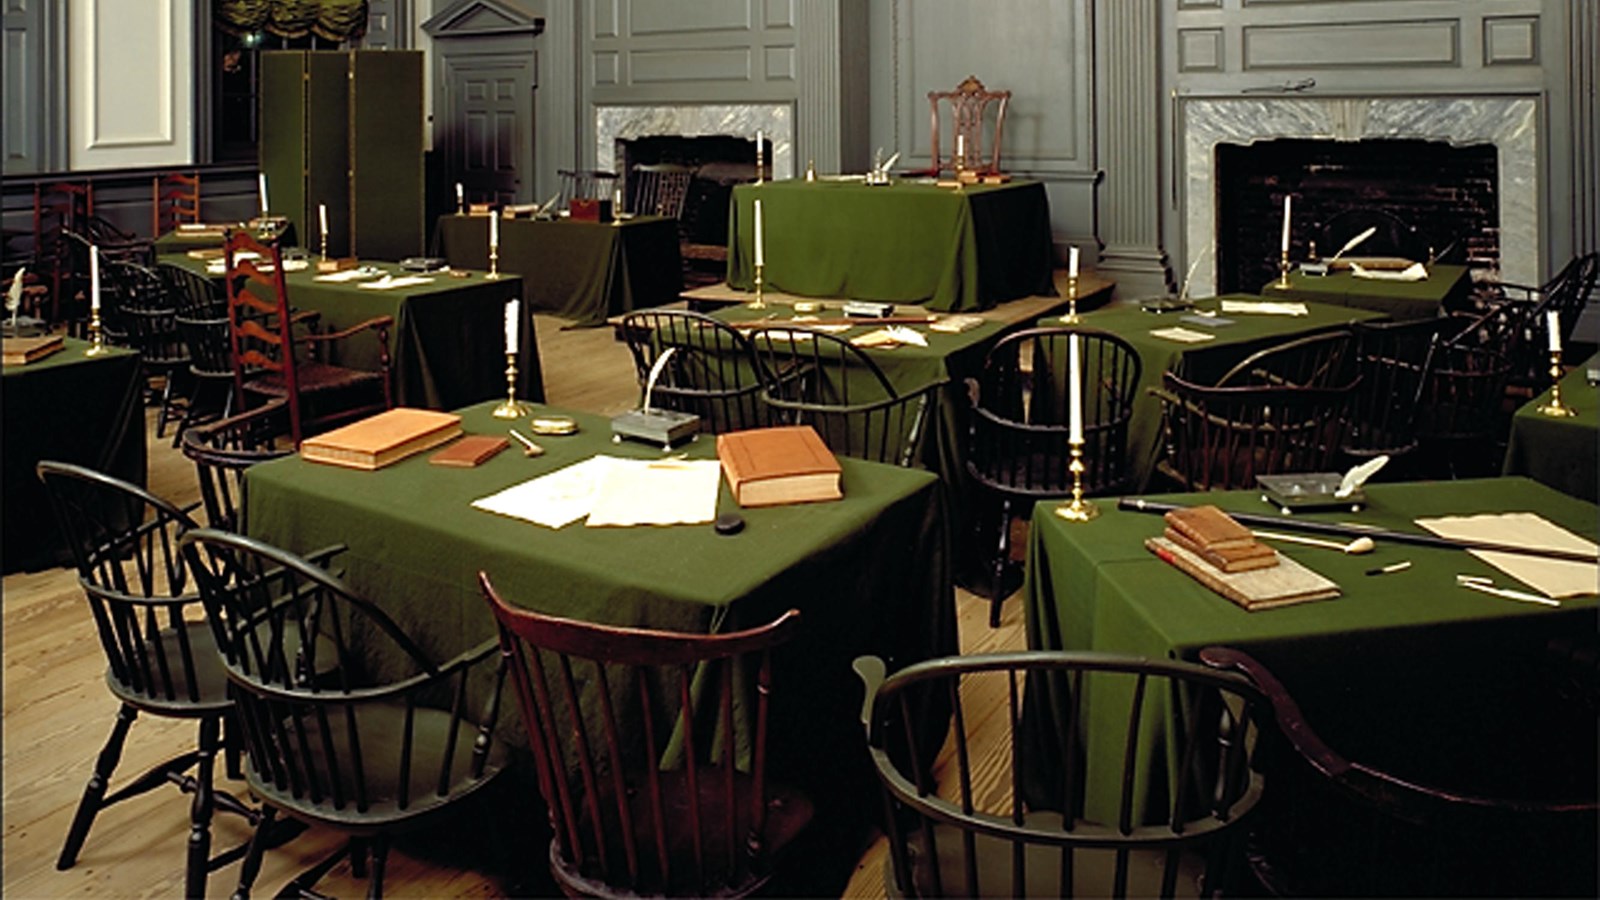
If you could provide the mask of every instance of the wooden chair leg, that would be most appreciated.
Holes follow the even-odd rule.
[[[258,874],[267,843],[267,836],[271,830],[277,813],[276,807],[263,806],[260,818],[251,839],[248,851],[241,867],[240,881],[233,895],[233,900],[248,900],[249,890]]]
[[[1010,529],[1011,507],[1009,500],[1002,500],[999,518],[999,536],[992,576],[989,626],[996,629],[1000,623],[1002,605],[1005,599],[1005,574],[1010,548]]]
[[[387,837],[380,834],[372,838],[370,843],[371,865],[371,870],[369,878],[368,896],[369,900],[381,900],[386,863],[386,859],[389,847]]]
[[[210,824],[214,808],[212,781],[215,755],[219,742],[219,718],[207,717],[200,720],[198,744],[198,770],[195,776],[194,798],[191,807],[191,826],[186,867],[186,896],[192,898],[204,898],[210,859]]]
[[[138,710],[127,704],[121,704],[112,732],[96,760],[94,771],[84,791],[56,865],[58,871],[73,867],[97,813],[105,805],[104,800],[111,776],[119,762],[126,736],[138,714]]]
[[[349,845],[350,867],[352,876],[356,878],[367,878],[367,863],[370,850],[370,844],[367,838],[350,838]]]

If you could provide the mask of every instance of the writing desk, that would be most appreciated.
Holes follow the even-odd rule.
[[[143,409],[143,380],[137,351],[107,346],[105,354],[88,358],[86,341],[66,337],[64,349],[32,363],[3,367],[3,488],[3,569],[7,573],[69,563],[69,551],[55,524],[44,489],[34,470],[37,461],[49,459],[82,465],[141,486],[145,485],[147,453]]]
[[[1377,311],[1395,320],[1429,319],[1445,314],[1463,305],[1471,288],[1469,268],[1457,265],[1435,264],[1428,267],[1429,277],[1423,281],[1405,282],[1355,277],[1348,269],[1323,276],[1310,276],[1291,270],[1288,288],[1278,288],[1274,279],[1261,289],[1262,296],[1268,299],[1303,300]]]
[[[753,290],[754,198],[763,199],[764,288],[798,295],[915,303],[940,311],[976,310],[1027,295],[1053,295],[1053,253],[1048,199],[1042,183],[1019,180],[1002,185],[969,185],[957,190],[908,180],[875,187],[859,182],[790,180],[734,187],[729,234],[728,285],[741,290]]]
[[[682,288],[682,268],[676,221],[658,216],[640,216],[607,224],[572,220],[501,219],[499,225],[498,271],[522,275],[523,299],[532,309],[575,321],[580,326],[602,325],[608,317],[676,301]],[[437,253],[455,267],[488,269],[488,216],[451,215],[439,217],[435,234]]]
[[[776,654],[769,745],[773,776],[817,792],[855,790],[842,796],[856,804],[876,786],[859,727],[860,688],[850,664],[862,652],[884,655],[893,669],[919,659],[957,652],[944,506],[939,481],[928,473],[843,458],[843,501],[740,510],[747,524],[737,536],[719,536],[710,525],[593,529],[576,522],[558,531],[473,509],[469,501],[594,455],[661,458],[659,447],[611,442],[607,419],[574,413],[582,431],[570,437],[540,437],[547,454],[527,459],[514,446],[475,469],[430,466],[425,453],[372,473],[315,464],[292,457],[255,466],[248,471],[248,533],[299,553],[340,541],[351,548],[337,559],[353,589],[379,604],[430,653],[441,659],[496,633],[475,579],[485,569],[507,601],[558,615],[617,625],[704,633],[763,623],[793,606],[804,614],[801,636]],[[462,410],[467,433],[504,435],[507,423],[490,416],[491,403]],[[703,438],[686,446],[690,457],[714,457],[714,441]],[[719,511],[738,509],[722,485]]]
[[[360,288],[361,281],[324,282],[313,269],[285,272],[290,306],[300,310],[321,313],[320,331],[337,331],[384,314],[395,319],[388,336],[396,404],[447,410],[506,394],[504,339],[504,305],[521,294],[520,277],[505,274],[496,281],[485,278],[486,272],[466,270],[466,278],[453,277],[445,273],[406,273],[393,263],[365,261],[397,277],[420,274],[431,279],[430,283],[382,290]],[[544,397],[533,310],[522,304],[517,364],[518,398],[540,400]],[[332,345],[329,361],[353,368],[377,370],[380,366],[378,348],[372,335],[359,335]],[[205,262],[180,253],[161,257],[221,283],[224,276],[207,272]]]
[[[1110,332],[1130,342],[1138,353],[1142,367],[1128,430],[1129,465],[1139,485],[1147,484],[1161,453],[1161,403],[1148,389],[1162,385],[1162,373],[1170,369],[1191,381],[1208,384],[1221,377],[1230,367],[1255,352],[1292,339],[1347,327],[1351,322],[1384,318],[1378,311],[1308,302],[1306,316],[1246,314],[1227,315],[1235,324],[1213,328],[1182,319],[1191,312],[1155,314],[1143,311],[1137,304],[1118,304],[1080,314],[1084,327]],[[1154,336],[1149,332],[1174,327],[1215,335],[1214,339],[1197,343],[1183,343]],[[1221,299],[1260,300],[1245,294],[1196,301],[1196,310],[1211,312],[1219,310]],[[1039,324],[1048,326],[1061,324],[1059,318],[1049,318]]]
[[[1513,417],[1503,472],[1508,475],[1523,474],[1572,496],[1592,502],[1597,501],[1597,473],[1600,469],[1600,458],[1597,454],[1597,440],[1600,436],[1600,394],[1586,381],[1586,370],[1600,366],[1600,355],[1596,355],[1565,375],[1560,382],[1562,404],[1575,410],[1576,416],[1558,418],[1540,414],[1536,409],[1550,402],[1551,392],[1547,390],[1517,410]]]
[[[1156,658],[1194,659],[1209,644],[1245,649],[1277,674],[1321,735],[1352,758],[1403,757],[1406,765],[1431,765],[1441,754],[1429,729],[1455,707],[1478,665],[1516,655],[1551,635],[1594,630],[1595,597],[1565,600],[1561,608],[1511,601],[1455,587],[1455,574],[1487,575],[1503,586],[1517,582],[1461,551],[1383,543],[1368,556],[1348,556],[1325,549],[1278,545],[1279,551],[1337,582],[1345,593],[1340,598],[1248,613],[1148,552],[1142,540],[1162,533],[1160,515],[1121,511],[1105,500],[1098,518],[1086,524],[1069,523],[1054,515],[1055,503],[1037,505],[1030,530],[1025,589],[1027,639],[1031,649],[1104,651]],[[1521,477],[1472,481],[1367,485],[1370,502],[1364,512],[1306,514],[1319,521],[1356,522],[1419,533],[1415,517],[1529,510],[1591,540],[1597,535],[1597,508]],[[1151,697],[1151,728],[1140,794],[1153,800],[1164,788],[1167,769],[1160,764],[1160,730],[1182,715],[1177,698]],[[1094,779],[1095,762],[1116,773],[1122,751],[1120,736],[1088,747],[1090,769],[1086,801],[1097,816],[1110,815],[1119,786]],[[1159,497],[1179,504],[1212,503],[1232,512],[1268,513],[1270,509],[1253,490]],[[1052,736],[1052,711],[1064,698],[1043,690],[1031,696],[1029,730]],[[1399,560],[1413,561],[1409,571],[1367,577],[1364,570]],[[1492,724],[1497,713],[1516,714],[1486,705],[1474,714]],[[1042,775],[1034,787],[1055,790]],[[1093,724],[1093,695],[1084,697]]]

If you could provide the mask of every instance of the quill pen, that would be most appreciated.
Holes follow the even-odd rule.
[[[11,317],[11,325],[15,332],[23,291],[23,280],[26,269],[24,267],[17,270],[8,291],[5,306]]]
[[[1358,246],[1373,235],[1376,231],[1376,225],[1366,229],[1348,241],[1329,261],[1330,263],[1338,259],[1344,254]]]

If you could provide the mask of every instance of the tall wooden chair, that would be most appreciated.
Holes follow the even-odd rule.
[[[974,76],[969,75],[952,91],[929,91],[930,117],[930,168],[933,175],[955,171],[958,166],[981,173],[999,173],[1004,124],[1011,91],[990,91]],[[941,139],[942,123],[948,120],[949,139]]]
[[[930,382],[903,391],[894,385],[869,354],[839,335],[792,326],[773,326],[754,329],[749,336],[761,372],[763,400],[776,424],[811,425],[834,454],[907,467],[921,466],[927,461],[928,427],[943,381]]]
[[[760,396],[762,387],[751,343],[744,334],[711,316],[677,310],[643,310],[624,315],[620,328],[634,362],[642,399],[649,374],[662,357],[671,351],[648,399],[652,407],[693,413],[701,417],[701,430],[711,434],[769,424]]]
[[[1121,657],[1103,653],[1040,651],[941,658],[912,664],[887,677],[883,660],[861,656],[854,664],[867,689],[862,715],[866,744],[881,783],[889,851],[890,894],[905,897],[1171,897],[1178,892],[1225,897],[1243,860],[1243,840],[1266,790],[1267,777],[1253,749],[1270,721],[1264,700],[1247,680],[1191,663]],[[939,777],[910,761],[927,758],[918,742],[920,712],[941,699],[954,706],[953,724],[947,773]],[[1156,777],[1138,767],[1166,763],[1165,793],[1152,795],[1147,812],[1134,791]],[[1089,776],[1115,800],[1115,813],[1086,812],[1084,797]],[[1090,740],[1121,750],[1088,776]],[[982,741],[968,736],[969,723],[984,721]],[[1034,736],[1022,732],[1025,706]],[[1158,747],[1138,746],[1158,734]],[[1169,712],[1176,724],[1154,721]]]
[[[812,807],[806,796],[767,779],[766,718],[773,691],[771,653],[797,632],[801,614],[793,609],[766,625],[722,634],[696,635],[607,626],[549,616],[502,600],[484,572],[478,578],[497,625],[537,769],[538,783],[556,832],[550,850],[551,870],[564,891],[574,896],[657,896],[744,897],[769,882],[777,858],[811,821]]]
[[[210,825],[214,809],[244,816],[255,824],[259,814],[232,796],[212,788],[213,770],[224,727],[234,714],[210,626],[204,618],[187,615],[201,607],[186,564],[178,552],[178,537],[197,525],[184,511],[136,486],[70,463],[44,461],[37,464],[57,522],[70,547],[108,665],[105,683],[119,704],[115,725],[96,761],[56,865],[63,870],[73,867],[100,810],[168,783],[193,796],[184,895],[203,898],[208,872],[244,855],[243,845],[212,859]],[[107,794],[129,730],[140,713],[199,722],[196,748],[160,764]]]
[[[682,219],[689,187],[695,170],[689,166],[661,163],[634,166],[628,175],[629,183],[626,194],[630,200],[627,210],[635,214],[661,216],[677,220]]]
[[[1011,520],[1027,516],[1035,501],[1070,497],[1073,485],[1068,439],[1070,430],[1069,343],[1075,336],[1080,343],[1083,439],[1083,485],[1087,495],[1116,493],[1133,487],[1127,456],[1127,431],[1142,365],[1136,350],[1119,336],[1090,329],[1051,327],[1022,330],[1004,337],[990,349],[978,378],[967,380],[972,409],[965,466],[976,483],[999,500],[997,539],[993,542],[990,626],[998,625],[1011,553]]]
[[[573,200],[611,200],[619,177],[618,173],[601,170],[564,170],[558,170],[558,178],[560,189],[560,204],[564,208]]]
[[[390,837],[435,821],[490,786],[506,765],[506,747],[494,738],[502,679],[496,676],[495,642],[491,639],[442,661],[427,654],[375,603],[358,596],[319,564],[245,537],[207,528],[186,532],[181,543],[214,629],[222,668],[235,701],[246,747],[245,778],[264,806],[234,897],[246,898],[256,878],[274,820],[279,813],[349,833],[353,840],[293,880],[278,896],[309,896],[316,881],[348,854],[358,874],[370,863],[369,897],[380,898]],[[367,654],[392,656],[393,678],[368,675]]]
[[[287,297],[280,246],[261,243],[242,228],[230,232],[225,244],[229,327],[236,407],[248,408],[247,397],[287,399],[292,440],[297,448],[303,438],[336,425],[390,408],[393,400],[389,364],[388,331],[394,322],[390,316],[375,317],[331,334],[297,334]],[[372,332],[380,350],[380,372],[369,372],[337,366],[320,361],[321,348],[365,331]]]
[[[84,233],[94,209],[93,185],[88,181],[35,184],[32,217],[34,258],[30,270],[48,286],[48,317],[49,322],[56,323],[80,317],[86,308],[83,304],[87,297],[87,253],[83,243],[73,240],[70,235]]]
[[[182,223],[197,223],[202,222],[200,208],[200,174],[196,171],[184,172],[171,172],[156,176],[152,180],[152,238],[174,230]]]

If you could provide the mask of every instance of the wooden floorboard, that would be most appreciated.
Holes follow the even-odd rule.
[[[117,706],[103,683],[105,664],[74,573],[65,568],[5,576],[3,583],[3,663],[3,789],[0,793],[1,857],[0,888],[6,897],[172,897],[182,893],[189,799],[166,786],[101,812],[73,869],[61,873],[53,866],[95,757],[111,730]],[[627,351],[608,328],[569,329],[561,319],[538,315],[536,323],[548,404],[611,415],[636,405],[638,392]],[[393,849],[384,885],[391,897],[502,897],[515,888],[502,875],[440,863],[427,845]],[[194,747],[196,724],[142,715],[133,725],[112,786]],[[1024,643],[1019,601],[1007,601],[1000,629],[989,629],[987,600],[958,590],[958,615],[963,653],[1019,649]],[[266,856],[255,893],[265,897],[338,846],[343,838],[331,829],[313,828]],[[154,410],[148,410],[149,488],[180,506],[199,500],[193,465],[165,439],[154,437]],[[883,897],[884,842],[880,839],[864,854],[845,896]],[[345,861],[317,883],[320,892],[347,897],[365,894],[366,880],[353,878]],[[213,828],[213,853],[247,839],[247,828],[237,817],[218,815]],[[212,874],[208,894],[225,897],[237,883],[236,863]],[[226,779],[219,767],[217,786],[245,798],[246,785]],[[516,848],[532,864],[542,864],[545,848]]]

